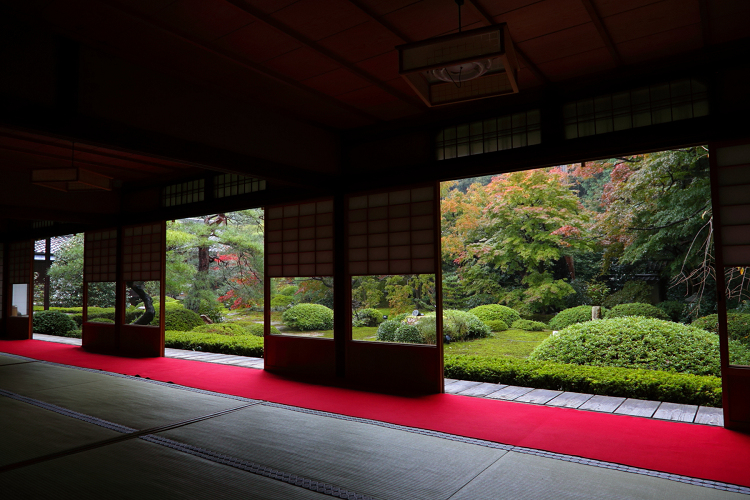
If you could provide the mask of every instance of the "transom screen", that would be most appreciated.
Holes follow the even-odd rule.
[[[432,185],[416,188],[349,197],[347,202],[348,250],[348,270],[350,275],[399,274],[424,274],[435,273],[437,267],[435,246],[437,221],[436,204],[436,187]]]
[[[34,241],[23,241],[19,242],[14,242],[10,244],[9,253],[9,275],[10,283],[15,284],[27,284],[31,282],[31,268],[33,245]]]
[[[334,246],[333,233],[333,199],[327,199],[314,202],[268,207],[265,214],[267,274],[272,277],[333,276],[333,250]]]
[[[84,281],[89,282],[114,282],[117,278],[117,229],[105,229],[107,230],[91,231],[85,233],[84,242]]]
[[[157,281],[161,279],[161,271],[163,248],[165,232],[164,223],[157,223],[123,227],[122,251],[123,265],[123,281]]]

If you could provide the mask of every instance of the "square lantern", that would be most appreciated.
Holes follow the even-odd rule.
[[[491,97],[518,92],[517,78],[518,66],[514,47],[505,22],[487,27],[398,46],[399,56],[399,72],[429,107]]]
[[[70,168],[40,169],[32,170],[32,184],[50,188],[65,192],[91,190],[103,190],[108,191],[112,190],[112,178],[102,174],[81,168],[75,167]]]

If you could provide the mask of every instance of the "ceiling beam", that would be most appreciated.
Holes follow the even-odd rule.
[[[258,9],[241,0],[225,0],[240,9],[246,12],[265,24],[269,26],[283,34],[292,38],[302,45],[315,51],[371,84],[402,101],[421,111],[425,109],[425,105],[415,96],[405,94],[397,90],[386,84],[350,63],[330,50],[311,40],[294,30]]]
[[[524,65],[535,77],[538,80],[543,84],[550,84],[549,80],[542,72],[528,57],[520,48],[516,46],[515,50],[518,57]],[[491,25],[495,23],[492,18],[486,10],[474,0],[466,0],[466,4],[470,5],[483,19],[487,25]]]
[[[356,7],[365,14],[373,21],[379,24],[387,30],[399,38],[405,43],[412,42],[413,40],[402,32],[386,21],[382,19],[367,6],[358,0],[348,0],[348,2]]]
[[[265,67],[246,58],[242,58],[223,49],[214,44],[209,44],[196,40],[186,33],[178,33],[174,29],[155,19],[146,17],[128,6],[121,3],[117,0],[104,0],[107,5],[137,20],[163,32],[167,33],[203,50],[210,52],[240,66],[289,86],[313,95],[326,101],[330,104],[345,110],[369,121],[379,122],[381,119],[373,115],[322,92],[316,90],[280,73]]]
[[[622,59],[603,22],[591,0],[580,0],[588,13],[591,20],[605,45],[605,46],[610,53],[617,67],[618,66],[622,66]]]

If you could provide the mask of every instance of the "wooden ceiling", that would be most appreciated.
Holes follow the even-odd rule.
[[[419,116],[430,112],[399,75],[395,45],[457,32],[459,11],[454,0],[87,0],[56,1],[36,0],[22,3],[23,11],[59,32],[114,55],[176,75],[326,127],[343,130]],[[750,1],[733,0],[466,0],[462,10],[463,30],[506,21],[520,56],[519,85],[522,91],[609,72],[616,69],[696,52],[706,47],[747,37]]]

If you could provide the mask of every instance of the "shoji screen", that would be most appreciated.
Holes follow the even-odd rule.
[[[332,287],[334,270],[334,226],[334,200],[329,198],[301,203],[265,207],[265,270],[264,289],[266,334],[264,344],[265,367],[270,371],[303,375],[306,379],[334,377],[336,364],[335,342],[329,331],[299,331],[282,320],[278,327],[281,331],[280,335],[270,335],[271,313],[271,296],[278,286],[304,286],[311,283],[326,283]],[[294,302],[301,301],[299,293],[293,296]],[[335,314],[342,314],[342,311],[336,310]]]
[[[436,240],[440,235],[436,232],[437,219],[436,212],[436,192],[434,186],[424,186],[382,193],[349,196],[347,209],[348,229],[348,269],[350,275],[407,274],[431,274],[436,272],[439,260],[435,254]]]

